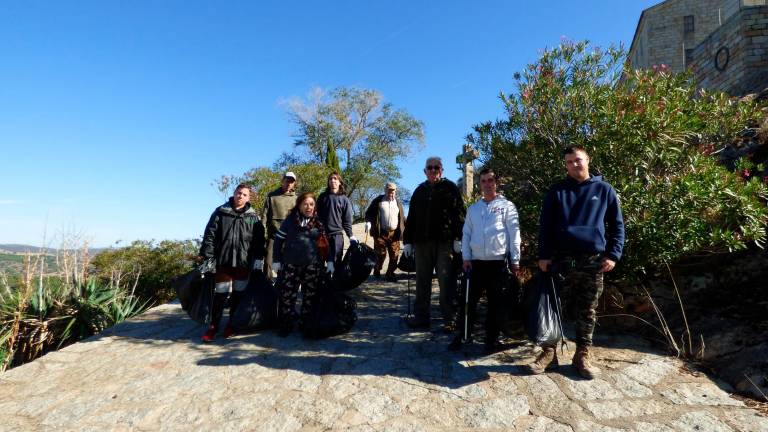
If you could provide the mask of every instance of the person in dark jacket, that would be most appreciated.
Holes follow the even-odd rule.
[[[264,271],[268,278],[273,279],[276,275],[271,266],[273,260],[271,254],[273,247],[275,235],[281,224],[295,205],[296,199],[295,187],[297,182],[295,174],[288,170],[283,176],[280,187],[268,194],[264,204],[263,214],[262,219],[265,225],[267,238],[267,248]]]
[[[396,197],[396,187],[394,183],[388,182],[385,186],[385,194],[380,195],[373,200],[365,212],[365,228],[374,239],[374,249],[377,259],[374,271],[374,276],[379,279],[384,260],[389,254],[389,261],[385,277],[386,281],[397,281],[394,272],[397,267],[397,262],[400,249],[400,243],[405,224],[405,216],[402,204]]]
[[[236,309],[247,286],[249,273],[252,268],[261,272],[265,250],[264,228],[256,212],[250,205],[250,187],[244,184],[239,184],[229,201],[215,210],[206,226],[200,251],[200,255],[205,261],[212,262],[215,267],[215,284],[212,308],[212,322],[202,338],[205,343],[213,341],[218,331],[226,301],[231,291],[230,306],[230,317]],[[223,333],[224,338],[234,335],[233,327],[228,323]]]
[[[613,187],[597,175],[590,175],[589,168],[590,157],[582,146],[570,146],[565,149],[564,154],[567,176],[564,180],[552,186],[544,199],[540,219],[539,250],[539,267],[542,272],[554,270],[564,275],[564,292],[570,294],[568,299],[576,313],[576,341],[577,347],[572,363],[584,378],[592,379],[601,371],[591,363],[589,351],[596,322],[596,308],[603,289],[603,274],[612,270],[621,257],[624,243],[624,223],[617,195]],[[542,352],[534,362],[528,366],[530,373],[539,374],[559,364],[555,347],[542,347]]]
[[[317,200],[317,212],[319,220],[325,228],[329,243],[329,256],[326,263],[328,273],[333,273],[336,267],[340,267],[344,246],[343,233],[347,235],[351,243],[357,241],[352,232],[352,204],[346,195],[345,186],[339,173],[334,171],[328,177],[326,190],[320,194]]]
[[[419,185],[412,195],[403,236],[404,252],[408,256],[415,253],[416,269],[416,284],[415,315],[406,322],[411,328],[428,328],[430,324],[430,301],[433,269],[437,271],[438,281],[440,289],[440,306],[443,318],[443,330],[452,333],[455,329],[455,309],[453,304],[456,293],[456,280],[452,262],[453,254],[461,254],[461,241],[465,212],[463,199],[456,185],[449,180],[442,178],[443,166],[440,157],[429,157],[426,162],[424,170],[427,180]]]
[[[295,207],[281,225],[275,237],[273,256],[274,261],[272,267],[277,272],[282,272],[282,278],[278,277],[280,297],[278,315],[279,326],[277,334],[284,338],[292,331],[293,325],[296,320],[295,309],[299,287],[303,293],[301,312],[302,316],[306,315],[317,293],[318,282],[325,258],[323,254],[329,252],[318,247],[318,238],[324,235],[325,230],[323,225],[317,217],[315,195],[310,192],[305,192],[297,198]]]

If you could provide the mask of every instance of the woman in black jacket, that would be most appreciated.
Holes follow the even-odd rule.
[[[280,296],[278,315],[279,325],[278,334],[284,338],[293,330],[293,324],[296,319],[295,308],[299,286],[304,294],[301,309],[301,315],[305,316],[317,294],[320,273],[324,270],[324,261],[328,252],[323,225],[317,217],[315,195],[309,191],[298,196],[295,206],[283,222],[275,236],[273,247],[273,270],[282,273],[282,278],[278,277]],[[317,240],[322,237],[319,248]]]

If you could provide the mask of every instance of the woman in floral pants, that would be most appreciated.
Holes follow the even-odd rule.
[[[323,251],[327,255],[327,249],[323,250],[318,247],[318,239],[324,236],[324,228],[317,217],[315,195],[309,191],[298,196],[295,206],[281,225],[275,236],[273,247],[273,269],[282,274],[278,279],[280,298],[278,318],[279,322],[278,335],[285,337],[292,331],[293,325],[296,320],[295,306],[300,286],[303,293],[303,298],[300,315],[305,316],[311,306],[317,294],[317,289],[321,272],[325,271]]]

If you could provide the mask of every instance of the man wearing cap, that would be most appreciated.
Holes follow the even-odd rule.
[[[396,198],[396,187],[394,183],[388,182],[385,186],[385,193],[375,198],[365,212],[365,228],[374,239],[374,249],[377,259],[374,274],[375,278],[380,278],[384,260],[389,254],[389,261],[385,276],[386,280],[392,282],[397,281],[394,272],[396,268],[402,235],[405,223],[404,211],[401,204]]]
[[[264,206],[262,218],[265,222],[268,242],[266,250],[266,254],[264,271],[267,276],[271,278],[276,276],[272,271],[272,252],[275,235],[279,229],[282,222],[288,215],[296,203],[295,184],[296,186],[296,176],[293,172],[289,171],[284,174],[280,187],[268,194]]]

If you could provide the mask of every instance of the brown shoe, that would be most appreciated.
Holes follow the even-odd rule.
[[[582,377],[590,380],[601,374],[601,370],[597,367],[591,364],[590,358],[589,347],[587,346],[578,346],[572,360],[572,363]]]
[[[535,375],[541,374],[548,370],[554,369],[558,367],[559,363],[555,347],[543,347],[541,352],[535,361],[527,365],[526,368],[529,373]]]

